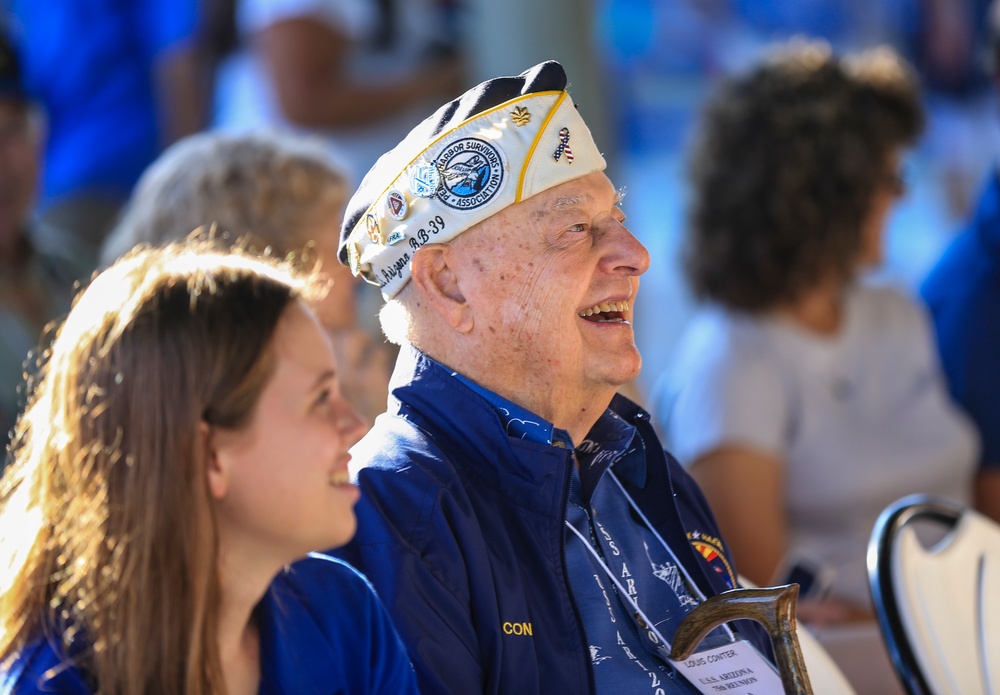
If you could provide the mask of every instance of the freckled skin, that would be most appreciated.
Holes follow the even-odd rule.
[[[600,171],[556,187],[506,209],[457,239],[451,262],[474,319],[474,327],[463,343],[461,360],[470,378],[547,418],[580,439],[592,423],[577,422],[598,417],[618,387],[638,374],[641,362],[630,324],[600,324],[582,319],[578,313],[603,301],[633,301],[639,275],[648,268],[648,252],[621,223],[623,215],[616,205],[615,189]],[[631,322],[631,310],[624,317]]]

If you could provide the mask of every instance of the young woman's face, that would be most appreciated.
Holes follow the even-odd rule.
[[[883,174],[879,179],[872,197],[868,214],[862,230],[862,245],[857,266],[862,269],[880,266],[884,262],[885,250],[885,234],[890,214],[898,199],[905,194],[905,181],[901,172],[901,162],[902,154],[898,149],[889,154]]]
[[[348,449],[364,435],[365,425],[339,392],[337,365],[328,338],[313,313],[298,301],[287,308],[278,323],[273,342],[275,368],[256,405],[249,426],[239,430],[215,429],[210,433],[209,483],[216,502],[222,543],[243,543],[284,563],[311,551],[328,549],[346,543],[353,535],[357,524],[352,507],[359,498],[359,489],[350,484],[347,466],[350,459]]]

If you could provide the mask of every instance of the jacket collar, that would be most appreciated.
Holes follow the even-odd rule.
[[[454,371],[408,344],[401,349],[390,383],[390,414],[398,415],[429,431],[447,433],[468,454],[463,460],[473,472],[490,480],[494,486],[505,490],[523,504],[534,497],[558,505],[572,459],[567,450],[509,435],[494,407],[488,400],[453,375]],[[636,417],[648,417],[640,407],[620,395],[615,395],[609,409],[591,432],[597,431],[600,425],[612,421],[616,430],[633,423]],[[645,485],[645,456],[625,457],[613,470],[637,487]]]

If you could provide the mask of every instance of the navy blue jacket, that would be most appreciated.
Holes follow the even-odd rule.
[[[393,377],[389,411],[378,418],[372,431],[352,450],[362,497],[356,508],[360,530],[353,541],[337,553],[363,570],[378,590],[412,657],[424,693],[587,693],[593,691],[589,649],[581,620],[572,599],[565,567],[565,517],[573,462],[569,451],[508,436],[492,406],[439,365],[413,349],[403,349]],[[611,406],[635,427],[646,444],[647,462],[643,486],[624,485],[708,596],[729,588],[731,562],[725,553],[713,554],[704,541],[720,537],[709,508],[694,482],[657,442],[647,414],[628,400],[617,396]],[[768,654],[766,635],[755,626],[743,625],[743,632]]]
[[[331,558],[315,556],[300,561],[276,577],[256,610],[260,635],[261,681],[259,692],[264,695],[392,694],[417,695],[416,684],[408,658],[382,606],[369,585],[355,570]],[[78,669],[65,665],[61,647],[40,637],[19,654],[8,668],[0,672],[0,695],[32,695],[36,693],[60,693],[64,695],[89,695],[95,690]]]

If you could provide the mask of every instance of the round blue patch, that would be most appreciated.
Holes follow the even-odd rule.
[[[490,142],[476,138],[464,138],[448,145],[437,159],[438,168],[441,172],[442,184],[437,192],[438,199],[447,206],[460,211],[474,210],[487,204],[501,191],[506,180],[506,161],[502,150]]]

